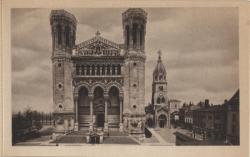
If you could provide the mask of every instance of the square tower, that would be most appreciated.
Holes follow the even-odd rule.
[[[124,97],[124,129],[128,131],[129,133],[134,134],[140,135],[144,134],[145,122],[145,112],[144,108],[145,102],[145,62],[146,58],[144,49],[145,47],[145,38],[147,17],[147,13],[143,9],[137,8],[131,8],[126,11],[122,14],[124,37],[125,58],[124,73],[124,92],[125,90]]]

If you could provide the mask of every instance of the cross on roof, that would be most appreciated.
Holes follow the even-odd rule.
[[[159,57],[158,58],[158,62],[162,61],[161,60],[161,50],[159,50],[158,53]]]
[[[96,32],[96,36],[100,36],[101,33],[98,31]]]
[[[159,56],[161,56],[161,50],[159,50],[158,53]]]

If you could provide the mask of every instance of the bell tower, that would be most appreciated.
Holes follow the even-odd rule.
[[[163,113],[162,114],[161,109],[164,109],[164,114],[166,118],[164,123],[165,123],[167,127],[170,127],[170,115],[169,106],[168,95],[167,84],[168,84],[166,76],[167,75],[166,70],[161,58],[161,51],[158,51],[158,60],[155,68],[153,74],[152,93],[152,104],[154,105],[155,113],[155,126],[158,127],[159,127],[159,120],[160,122],[162,118],[161,117]]]
[[[147,13],[143,9],[137,8],[130,8],[122,14],[123,29],[124,45],[125,53],[124,76],[124,92],[125,90],[124,97],[124,129],[130,133],[141,137],[144,135],[145,121],[145,112],[144,108],[145,104],[145,62],[146,58],[145,53],[145,38],[147,17]]]
[[[162,62],[161,55],[161,51],[158,51],[158,55],[159,53],[157,64],[154,70],[153,74],[152,93],[152,104],[157,105],[168,105],[167,85],[166,72],[166,70],[164,64]]]
[[[50,16],[50,20],[52,40],[52,58],[51,56],[52,64],[53,88],[53,99],[55,119],[56,123],[55,124],[55,128],[57,133],[61,133],[66,132],[73,129],[74,125],[74,111],[72,85],[72,79],[71,74],[73,66],[71,60],[72,49],[75,45],[76,24],[77,24],[76,18],[71,14],[63,10],[52,10]]]

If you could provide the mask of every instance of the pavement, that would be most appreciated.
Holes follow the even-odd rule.
[[[175,143],[171,143],[166,139],[162,137],[163,136],[158,133],[160,132],[158,132],[153,128],[148,128],[148,130],[152,133],[152,137],[150,138],[156,138],[158,142],[148,142],[141,144],[144,145],[155,145],[159,146],[163,145],[166,146],[170,146],[175,145]],[[166,128],[165,131],[166,133]]]
[[[138,145],[142,145],[163,146],[171,146],[176,145],[176,138],[174,134],[177,131],[187,135],[191,134],[191,132],[187,130],[179,128],[148,128],[148,129],[152,134],[151,138],[145,138],[143,142],[140,142],[139,140],[132,136],[126,133],[122,133],[118,131],[110,131],[109,136],[104,136],[103,143],[104,144],[115,144],[115,145],[119,144],[125,145],[123,144]],[[49,136],[45,138],[43,137],[16,144],[16,145],[20,145],[39,146],[37,145],[44,146],[48,146],[69,145],[91,145],[86,143],[86,135],[87,131],[79,131],[77,132],[73,132],[67,135],[63,135],[63,136],[54,141]]]

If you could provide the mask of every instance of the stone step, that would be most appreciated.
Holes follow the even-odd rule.
[[[50,143],[86,143],[86,137],[84,136],[78,136],[80,135],[76,136],[72,136],[66,135],[67,136],[63,136],[58,139],[57,139],[54,141]]]

